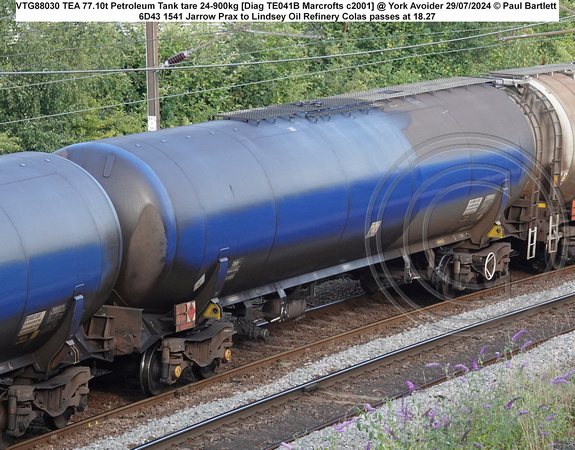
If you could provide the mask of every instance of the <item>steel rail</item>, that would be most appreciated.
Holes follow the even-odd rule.
[[[335,343],[355,337],[379,331],[405,320],[411,320],[423,314],[436,313],[453,306],[453,302],[445,301],[430,306],[364,325],[358,328],[327,338],[282,352],[215,375],[207,379],[167,391],[154,397],[144,399],[68,425],[64,428],[13,444],[8,448],[14,450],[27,449],[33,446],[49,443],[55,439],[75,433],[83,429],[96,427],[117,416],[128,414],[182,395],[199,391],[219,382],[223,382],[263,367],[267,367],[280,360],[293,359],[313,351],[317,351],[331,346]],[[570,266],[559,270],[542,273],[498,286],[475,292],[456,298],[457,304],[478,300],[483,297],[501,292],[510,291],[512,287],[524,284],[537,282],[548,278],[550,279],[575,272],[575,266]],[[325,314],[333,308],[342,307],[342,300],[314,308],[310,311],[311,315],[319,313]],[[359,297],[351,297],[347,300],[354,301]]]
[[[218,429],[224,425],[265,410],[306,394],[373,370],[381,366],[390,364],[446,344],[469,333],[491,328],[519,317],[531,315],[564,305],[575,301],[575,294],[570,294],[549,300],[454,330],[389,353],[377,357],[316,379],[233,410],[136,447],[133,450],[154,449],[165,449],[213,430]]]
[[[293,442],[315,432],[345,421],[352,417],[356,417],[363,412],[366,408],[360,408],[337,417],[315,426],[303,432],[290,437],[264,448],[263,450],[272,450],[280,447],[284,443],[288,443]],[[465,370],[459,370],[450,374],[446,374],[419,385],[415,387],[414,391],[420,391],[438,385],[447,381],[451,378],[461,376],[465,374]],[[575,331],[575,327],[570,329],[557,333],[551,335],[532,342],[522,351],[528,351],[556,337],[564,335]],[[396,400],[409,394],[409,389],[396,394],[387,396],[380,401],[372,403],[370,406],[376,409],[391,401]],[[499,357],[494,356],[482,361],[482,367],[487,367],[502,361]],[[509,352],[514,356],[520,352],[521,348],[518,347]]]

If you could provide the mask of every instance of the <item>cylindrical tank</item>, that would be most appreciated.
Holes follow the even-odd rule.
[[[1,156],[0,161],[0,287],[0,374],[36,362],[40,356],[33,353],[41,348],[43,360],[50,357],[46,352],[56,352],[74,330],[66,330],[62,333],[64,327],[70,328],[75,313],[77,323],[86,320],[103,304],[110,294],[118,273],[121,256],[121,236],[118,219],[112,204],[104,191],[90,175],[75,164],[59,156],[33,152],[27,152]]]
[[[570,204],[575,198],[575,125],[575,81],[572,74],[558,73],[540,74],[527,80],[531,90],[526,90],[523,95],[532,108],[540,130],[543,150],[542,163],[549,172],[549,178],[557,183],[564,202]],[[547,100],[547,104],[541,101],[541,95]]]
[[[366,237],[377,235],[383,250],[399,245],[407,230],[411,243],[475,227],[495,210],[522,193],[533,158],[534,140],[526,118],[506,95],[491,86],[474,85],[389,100],[369,109],[343,114],[337,112],[310,120],[299,115],[246,123],[234,120],[224,120],[80,144],[61,149],[59,154],[77,163],[94,176],[110,196],[116,208],[124,234],[124,258],[116,290],[127,305],[167,311],[174,303],[189,300],[215,269],[219,257],[226,256],[230,262],[222,295],[228,295],[366,257]]]

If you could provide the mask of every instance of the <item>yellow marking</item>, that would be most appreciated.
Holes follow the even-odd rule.
[[[546,203],[542,202],[540,202],[539,204],[538,202],[538,207],[541,208],[546,208]]]
[[[206,309],[203,315],[204,315],[205,318],[219,320],[221,319],[221,309],[218,304],[211,303]]]
[[[488,237],[493,238],[503,238],[503,231],[502,227],[498,225],[494,225],[487,234]]]

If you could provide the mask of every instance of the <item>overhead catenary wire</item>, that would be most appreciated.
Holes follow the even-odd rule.
[[[110,69],[95,69],[73,70],[49,71],[0,71],[0,75],[43,75],[66,74],[106,73],[139,72],[153,70],[170,70],[193,69],[222,68],[229,67],[252,66],[258,65],[308,61],[336,58],[365,55],[418,48],[442,44],[457,42],[500,34],[547,24],[550,22],[542,22],[535,24],[530,24],[471,36],[467,36],[439,41],[409,45],[391,48],[386,48],[362,51],[328,55],[322,55],[262,61],[253,61],[204,65],[154,67],[138,68]],[[561,20],[571,19],[575,16],[569,16]]]
[[[505,26],[494,26],[494,27],[444,31],[440,31],[428,33],[416,33],[387,36],[373,36],[361,38],[347,39],[331,39],[323,41],[333,44],[343,42],[355,42],[386,39],[390,40],[411,37],[416,37],[424,35],[428,36],[441,34],[454,33],[474,32],[479,30],[492,29],[501,29]],[[58,83],[73,82],[93,78],[117,75],[114,73],[97,74],[67,78],[12,86],[0,87],[0,91],[48,85]],[[219,55],[195,60],[198,61],[212,60],[218,58],[227,58],[250,55],[260,53],[277,51],[304,46],[312,45],[316,45],[320,42],[307,42],[309,43],[270,48],[248,52],[244,52],[235,54]],[[182,38],[193,36],[199,36],[204,33],[183,35]],[[161,40],[175,39],[179,36],[158,39]],[[136,43],[143,43],[145,40],[139,41],[130,41]],[[50,51],[36,53],[50,53]],[[92,47],[82,47],[83,49]],[[214,33],[205,33],[209,35]]]
[[[74,47],[59,49],[48,50],[33,52],[4,55],[0,55],[0,58],[12,58],[45,54],[57,53],[64,52],[82,50],[87,50],[108,47],[137,44],[142,44],[146,42],[145,38],[139,40],[127,41],[121,42],[91,45],[91,46]],[[157,41],[162,41],[180,39],[191,37],[210,35],[217,33],[218,32],[206,32],[204,33],[195,33],[187,35],[158,38]]]
[[[570,29],[570,30],[548,31],[550,32],[535,33],[531,34],[521,35],[505,37],[500,38],[501,41],[508,41],[521,39],[533,37],[546,36],[558,35],[565,34],[570,34],[575,33],[575,29]]]
[[[413,33],[387,36],[387,35],[363,37],[364,38],[358,38],[334,39],[326,38],[322,41],[316,40],[312,42],[309,42],[294,44],[287,46],[268,48],[259,50],[255,50],[250,52],[234,53],[219,55],[196,59],[196,62],[201,61],[212,60],[218,58],[228,58],[265,53],[281,50],[311,46],[323,44],[331,44],[357,42],[379,40],[385,39],[388,40],[401,39],[411,37],[428,36],[451,33],[460,33],[471,32],[488,29],[498,29],[507,28],[504,26],[495,26],[493,27],[479,28],[456,30],[421,33]]]
[[[117,75],[112,73],[113,74],[98,74],[69,78],[33,83],[22,85],[10,86],[0,87],[0,91],[3,91],[16,89],[27,88],[46,85],[58,83],[73,82],[79,80],[94,78],[102,77],[106,76]]]
[[[296,74],[272,79],[262,80],[221,87],[212,88],[167,95],[158,97],[159,100],[163,100],[190,95],[199,94],[221,90],[228,90],[255,85],[291,79],[294,79],[346,70],[351,70],[357,68],[371,66],[388,62],[395,62],[415,58],[433,56],[454,53],[476,50],[480,50],[504,46],[505,43],[494,44],[462,49],[455,49],[421,54],[417,54],[354,65],[329,69],[301,74]],[[138,104],[146,103],[149,99],[143,99],[109,105],[59,113],[9,121],[0,122],[0,126],[37,120],[53,118],[68,115],[108,109]],[[566,37],[553,37],[555,38],[540,39],[529,41],[520,41],[515,45],[525,45],[548,40],[555,40],[566,39]]]

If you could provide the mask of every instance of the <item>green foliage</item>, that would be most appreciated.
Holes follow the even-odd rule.
[[[20,144],[20,139],[16,137],[10,137],[8,133],[0,133],[0,155],[3,154],[18,152],[22,151],[22,148]]]
[[[160,71],[160,127],[165,128],[209,120],[217,113],[308,99],[443,77],[486,74],[490,70],[572,60],[575,53],[575,42],[568,36],[533,38],[504,42],[498,39],[510,33],[470,37],[517,26],[518,24],[478,23],[251,23],[229,35],[216,39],[222,32],[234,28],[238,24],[182,23],[163,23],[158,27],[160,63],[185,49],[191,52],[182,64],[193,68]],[[147,122],[145,71],[123,73],[12,75],[0,76],[0,131],[18,139],[17,145],[26,150],[52,151],[74,142],[145,131]],[[14,13],[14,1],[0,0],[0,70],[10,72],[62,70],[127,69],[145,67],[144,25],[104,23],[18,23],[8,17]],[[516,35],[568,28],[567,24],[557,23],[517,30]],[[259,61],[277,61],[268,64],[224,66],[231,63],[246,63]],[[573,0],[564,3],[573,8]],[[198,66],[222,64],[207,68]]]

